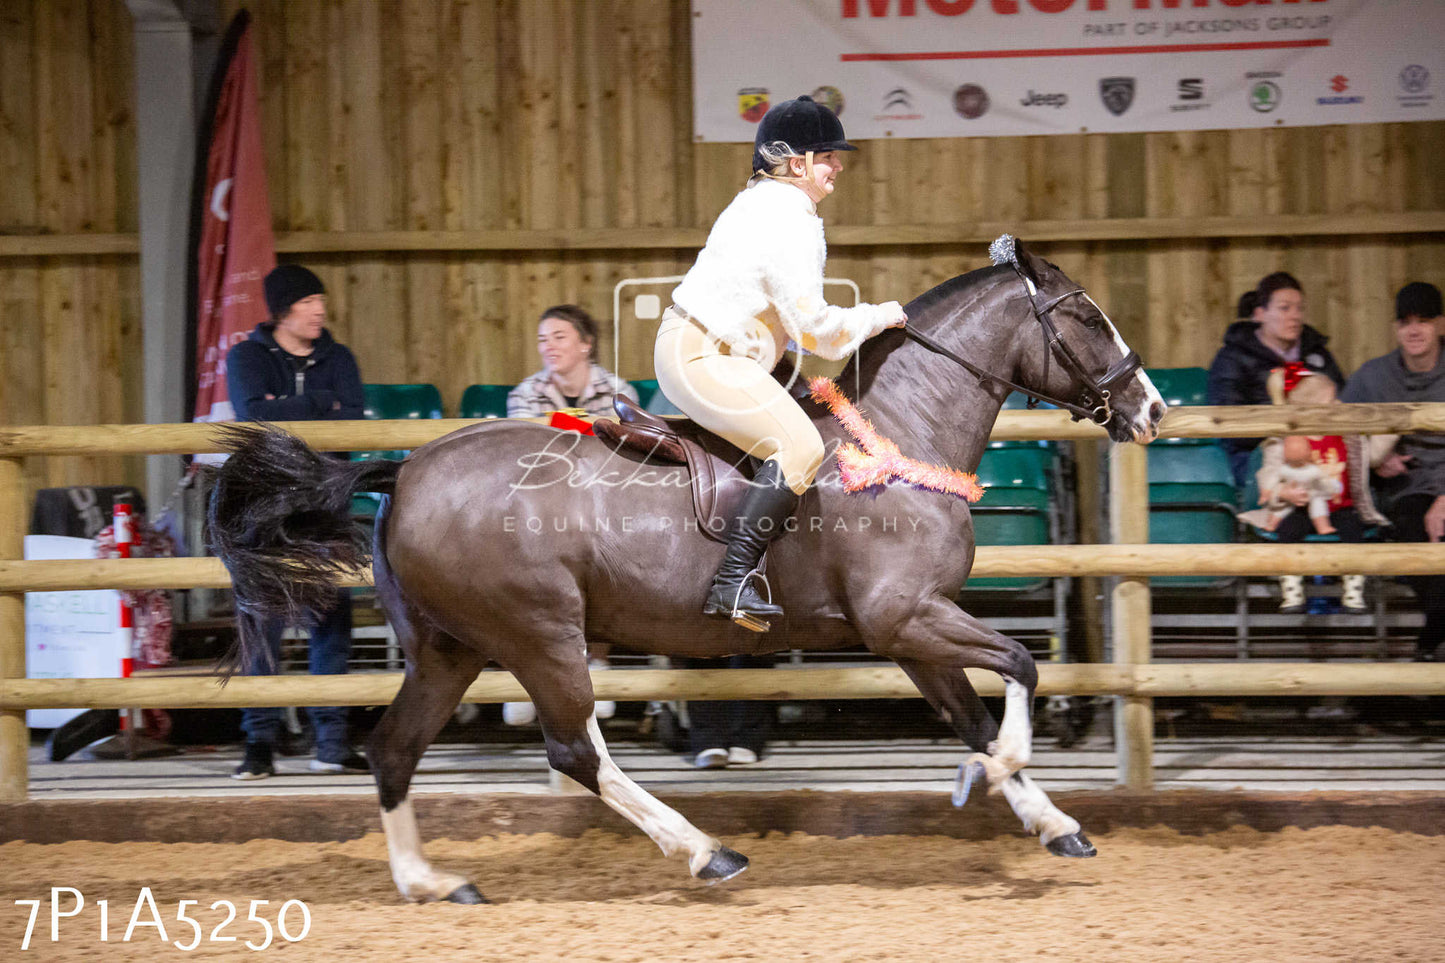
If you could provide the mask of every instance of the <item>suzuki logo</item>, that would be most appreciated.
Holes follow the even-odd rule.
[[[1348,78],[1342,75],[1336,74],[1330,81],[1331,89],[1336,93],[1342,93],[1349,88]]]

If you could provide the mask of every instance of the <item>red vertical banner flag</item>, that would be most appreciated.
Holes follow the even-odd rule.
[[[267,318],[262,279],[276,264],[266,179],[249,15],[244,10],[232,22],[218,67],[221,78],[213,99],[209,143],[200,148],[205,151],[204,184],[197,196],[201,208],[196,250],[196,390],[193,421],[231,421],[235,414],[227,394],[225,362],[227,351]]]

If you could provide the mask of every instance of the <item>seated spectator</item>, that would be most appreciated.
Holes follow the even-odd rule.
[[[1237,321],[1226,330],[1224,343],[1211,364],[1206,395],[1211,405],[1261,405],[1270,403],[1266,383],[1271,370],[1293,362],[1325,375],[1340,387],[1345,379],[1326,346],[1329,339],[1305,323],[1305,300],[1300,282],[1284,271],[1263,277],[1256,289],[1252,320]],[[1228,454],[1237,484],[1243,486],[1250,454],[1263,440],[1258,438],[1226,438],[1220,441]],[[1250,305],[1241,297],[1240,310]]]
[[[1265,508],[1241,514],[1240,519],[1273,532],[1278,542],[1302,542],[1310,532],[1336,535],[1341,542],[1356,543],[1363,541],[1366,527],[1388,523],[1374,506],[1369,490],[1368,447],[1362,436],[1325,435],[1272,438],[1264,442],[1258,475],[1259,501]],[[1290,364],[1272,372],[1266,384],[1274,403],[1313,405],[1335,404],[1338,398],[1332,380],[1299,364]],[[1281,576],[1281,613],[1302,613],[1306,606],[1303,576]],[[1352,614],[1366,613],[1363,575],[1347,575],[1342,578],[1341,608]]]
[[[1441,347],[1442,303],[1440,290],[1429,283],[1413,282],[1397,292],[1395,331],[1398,349],[1367,362],[1352,376],[1341,397],[1346,403],[1445,402],[1445,368]],[[1445,434],[1416,433],[1400,436],[1395,444],[1380,452],[1375,473],[1384,511],[1393,523],[1393,538],[1405,542],[1438,542],[1445,534]],[[1417,660],[1430,661],[1440,657],[1439,650],[1445,639],[1445,574],[1404,578],[1415,591],[1426,619],[1417,641]]]
[[[598,329],[595,321],[584,309],[575,305],[557,305],[544,311],[538,324],[537,343],[544,367],[518,384],[507,397],[508,417],[539,417],[562,409],[581,409],[591,416],[604,416],[612,414],[614,397],[620,393],[637,402],[638,396],[632,386],[595,362]]]
[[[232,347],[226,357],[227,389],[239,421],[342,420],[363,418],[364,394],[360,373],[352,353],[326,330],[326,295],[320,278],[303,266],[290,264],[277,267],[263,278],[264,295],[271,320],[258,325],[247,339]],[[313,613],[317,621],[310,631],[309,660],[312,674],[345,674],[352,646],[350,593],[341,588],[330,611]],[[314,771],[330,773],[369,772],[368,762],[349,745],[348,707],[310,707],[308,711],[316,732],[316,756],[309,767]],[[257,780],[274,775],[273,751],[281,728],[281,709],[273,707],[244,708],[241,724],[246,736],[245,758],[232,774],[238,780]],[[271,675],[278,669],[284,623],[273,619],[264,625],[267,653],[241,665],[242,675]]]
[[[595,362],[598,328],[593,318],[581,307],[569,304],[553,306],[543,312],[538,325],[537,342],[544,368],[519,383],[507,396],[508,417],[540,417],[562,409],[581,409],[591,416],[607,416],[613,414],[613,400],[619,393],[637,402],[638,396],[633,387]],[[503,717],[505,724],[519,726],[531,724],[536,718],[535,707],[529,702],[503,704]],[[590,645],[589,664],[592,669],[607,669],[608,646]],[[603,701],[596,702],[595,713],[598,719],[610,719],[615,713],[615,702]]]

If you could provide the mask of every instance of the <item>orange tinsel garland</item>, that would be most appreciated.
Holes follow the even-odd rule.
[[[879,435],[872,425],[843,394],[841,390],[831,379],[819,377],[810,380],[809,386],[812,398],[828,407],[839,422],[858,442],[841,444],[836,453],[844,489],[851,492],[882,485],[896,479],[918,487],[954,495],[975,503],[984,495],[975,475],[946,467],[924,463],[902,455],[896,443]]]

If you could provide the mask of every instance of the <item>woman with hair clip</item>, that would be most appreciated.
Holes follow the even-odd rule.
[[[834,192],[844,152],[853,150],[836,115],[825,106],[805,96],[775,105],[758,125],[750,182],[718,217],[696,262],[673,293],[673,305],[664,313],[655,344],[655,371],[662,393],[690,418],[762,461],[729,536],[726,551],[704,607],[705,615],[728,618],[757,631],[767,630],[766,619],[781,616],[781,608],[764,600],[750,581],[771,539],[781,532],[826,455],[820,435],[800,406],[770,374],[790,345],[837,361],[886,328],[903,326],[908,319],[898,302],[843,308],[827,304],[822,296],[826,242],[816,205]]]

